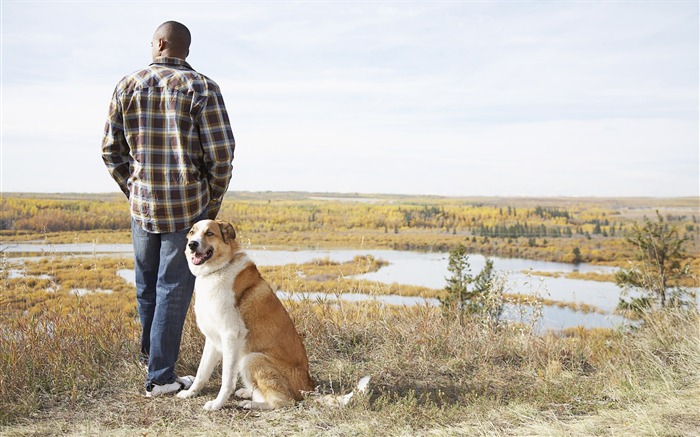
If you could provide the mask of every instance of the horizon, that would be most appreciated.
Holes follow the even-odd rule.
[[[410,196],[479,197],[669,198],[700,197],[700,5],[696,2],[501,2],[235,3],[182,1],[172,4],[164,15],[160,1],[140,2],[138,15],[130,16],[128,33],[118,19],[128,2],[93,3],[76,1],[18,2],[1,2],[2,80],[0,155],[0,192],[54,193],[100,193],[119,192],[101,160],[100,145],[110,97],[119,78],[151,63],[149,42],[157,25],[172,18],[189,27],[193,40],[188,63],[221,85],[237,144],[230,191],[278,192],[393,193]]]
[[[560,199],[565,200],[575,199],[582,200],[694,200],[700,201],[700,195],[660,196],[598,196],[594,195],[572,196],[540,195],[526,196],[512,195],[514,196],[492,195],[446,195],[436,194],[394,193],[335,192],[292,190],[264,190],[260,191],[248,190],[228,190],[225,196],[232,196],[248,194],[257,195],[270,195],[281,194],[314,196],[314,200],[355,199],[376,199],[382,197],[390,198],[395,197],[399,198],[404,197],[412,198],[416,197],[454,199],[494,199],[535,200],[539,199],[550,200]],[[37,196],[104,196],[125,197],[121,191],[90,192],[78,192],[74,191],[56,192],[0,192],[0,196],[22,196],[26,195]],[[323,199],[322,196],[328,196],[328,199]],[[696,205],[700,209],[700,204]]]

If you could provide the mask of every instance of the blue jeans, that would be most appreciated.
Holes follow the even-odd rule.
[[[141,354],[148,357],[148,372],[146,387],[151,383],[160,385],[174,382],[177,377],[174,370],[178,356],[184,323],[193,293],[195,279],[189,269],[185,253],[187,230],[172,233],[156,234],[145,231],[132,219],[132,237],[135,259],[135,276],[138,311],[142,327],[141,344]]]

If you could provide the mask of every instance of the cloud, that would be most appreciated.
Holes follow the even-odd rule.
[[[670,187],[678,194],[691,195],[695,186],[692,162],[698,162],[697,152],[684,159],[679,158],[693,145],[687,143],[695,128],[692,123],[663,120],[651,121],[641,128],[634,120],[605,120],[601,121],[552,122],[503,125],[476,124],[462,127],[459,131],[438,134],[398,132],[384,132],[380,130],[346,131],[341,136],[332,127],[311,131],[300,129],[258,131],[240,130],[238,141],[244,145],[237,156],[237,187],[249,190],[291,190],[443,194],[508,195],[526,196],[547,193],[551,195],[600,195],[590,187],[602,187],[608,195],[666,196]],[[286,178],[267,175],[294,175]],[[632,168],[627,164],[632,160],[637,164]],[[265,169],[263,176],[256,170]]]
[[[698,5],[694,3],[562,2],[330,2],[196,2],[173,2],[165,15],[162,2],[40,2],[4,2],[3,7],[2,185],[10,191],[46,191],[117,190],[99,161],[99,144],[109,98],[118,78],[150,62],[150,38],[156,26],[167,19],[183,21],[194,33],[189,63],[221,84],[238,143],[234,189],[297,189],[327,191],[507,195],[698,195]],[[25,178],[20,164],[29,160],[40,168],[39,174],[55,175],[56,162],[67,168],[81,168],[82,177]]]

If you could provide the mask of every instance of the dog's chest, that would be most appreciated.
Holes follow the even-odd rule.
[[[231,268],[203,277],[197,277],[195,284],[195,301],[194,308],[198,326],[206,337],[218,342],[222,335],[231,335],[238,336],[245,331],[245,326],[235,305],[233,286],[235,278],[240,270]]]

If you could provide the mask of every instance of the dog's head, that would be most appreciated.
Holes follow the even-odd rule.
[[[187,236],[187,240],[186,255],[190,269],[195,276],[199,276],[208,274],[217,270],[230,261],[231,257],[238,251],[238,245],[235,239],[235,231],[231,224],[220,220],[203,220],[198,222],[192,227]]]

